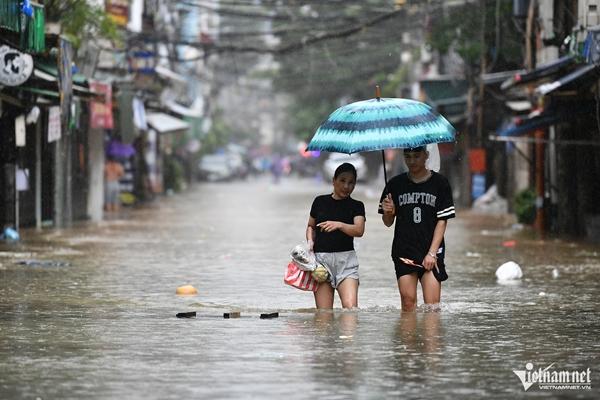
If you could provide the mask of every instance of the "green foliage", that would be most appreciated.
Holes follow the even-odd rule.
[[[448,52],[452,48],[462,57],[464,61],[474,69],[478,68],[484,44],[481,40],[482,20],[482,12],[485,12],[485,32],[484,39],[488,65],[493,63],[493,70],[506,70],[520,67],[522,59],[522,48],[524,41],[522,35],[515,26],[515,22],[512,16],[512,2],[506,1],[484,1],[485,9],[481,10],[481,5],[468,2],[463,6],[450,8],[447,14],[434,16],[427,42],[434,49],[443,54]]]
[[[180,161],[171,155],[165,155],[164,160],[164,186],[165,190],[172,190],[176,192],[182,191],[185,187],[185,181],[184,168]]]
[[[224,120],[221,110],[217,110],[213,118],[211,128],[201,140],[201,147],[200,154],[207,154],[214,153],[219,148],[229,143],[232,133],[232,129]]]
[[[296,102],[292,103],[289,108],[288,113],[290,117],[289,124],[290,128],[299,140],[309,141],[316,130],[319,124],[323,122],[335,107],[328,101],[322,101],[318,102],[302,103]]]
[[[397,77],[402,47],[402,37],[407,25],[401,16],[382,21],[352,34],[308,45],[300,50],[288,53],[274,54],[274,60],[280,65],[273,79],[275,89],[293,98],[288,111],[288,130],[300,139],[306,140],[331,112],[340,106],[355,101],[373,98],[375,94],[375,85],[380,85],[384,96],[396,97]],[[274,21],[274,32],[286,32],[279,36],[283,44],[298,42],[323,33],[340,32],[362,24],[386,10],[391,11],[389,2],[378,0],[339,2],[310,2],[310,7],[290,7],[285,10],[294,17],[290,20]],[[302,13],[306,8],[310,8],[311,13]]]
[[[517,194],[515,197],[515,212],[517,219],[520,223],[528,224],[532,224],[535,220],[536,214],[536,208],[535,203],[536,195],[534,191],[530,189],[525,189]]]
[[[45,2],[46,19],[50,22],[57,22],[61,24],[62,33],[72,42],[75,47],[79,47],[81,41],[86,39],[86,37],[94,37],[101,36],[119,44],[122,39],[119,31],[116,25],[108,16],[102,7],[93,6],[88,4],[86,0],[49,0]]]

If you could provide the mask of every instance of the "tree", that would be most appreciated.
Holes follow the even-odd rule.
[[[478,6],[469,2],[462,5],[446,9],[439,9],[432,16],[428,29],[427,42],[442,55],[453,49],[463,59],[467,66],[468,79],[483,73],[521,68],[523,56],[523,35],[518,21],[513,18],[512,2],[499,0],[493,1],[480,1]],[[486,60],[486,71],[480,71],[482,52]]]
[[[89,5],[86,0],[46,0],[43,2],[45,9],[47,22],[53,22],[60,23],[61,27],[61,33],[71,41],[76,48],[85,39],[101,36],[115,42],[120,42],[121,38],[116,25],[108,16],[102,7]]]

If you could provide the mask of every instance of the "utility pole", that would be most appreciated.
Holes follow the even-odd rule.
[[[482,144],[483,133],[484,115],[484,105],[483,107],[485,92],[485,88],[482,75],[486,73],[487,66],[486,55],[486,43],[485,39],[486,25],[486,6],[485,4],[486,0],[480,0],[481,22],[480,43],[481,41],[480,68],[480,75],[478,91],[478,108],[477,131],[476,146],[481,148]]]
[[[545,137],[545,131],[542,129],[537,129],[534,131],[535,143],[535,183],[536,198],[535,202],[536,210],[536,216],[534,226],[539,236],[543,238],[545,225],[544,210],[544,183],[545,178],[544,173],[545,167],[544,163],[545,151],[543,140]],[[528,11],[526,26],[526,67],[529,72],[534,68],[533,55],[534,50],[532,38],[533,34],[533,27],[535,12],[535,8],[538,3],[534,0],[530,0]]]
[[[545,133],[543,129],[535,129],[534,136],[536,140],[535,145],[535,184],[536,198],[535,202],[536,210],[536,216],[534,226],[539,236],[542,237],[544,233],[545,220],[544,215],[544,156],[545,152],[543,140],[545,137]],[[527,35],[526,44],[527,69],[531,71],[534,67],[533,54],[534,50],[532,37],[534,33],[533,27],[535,12],[535,8],[538,3],[534,0],[530,0],[527,19],[526,34]]]

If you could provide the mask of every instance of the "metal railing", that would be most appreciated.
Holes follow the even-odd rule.
[[[18,33],[20,32],[20,1],[16,0],[0,0],[0,28],[4,28]]]
[[[2,28],[19,34],[20,40],[20,48],[25,51],[37,53],[45,51],[45,13],[43,5],[35,3],[31,3],[33,10],[33,16],[30,18],[22,14],[21,9],[20,0],[0,0],[0,28]]]

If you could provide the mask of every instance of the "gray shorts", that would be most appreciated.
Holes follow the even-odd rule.
[[[317,262],[323,264],[327,269],[330,275],[329,282],[333,288],[337,288],[338,286],[344,279],[349,278],[359,280],[359,276],[358,269],[359,265],[357,256],[355,250],[350,251],[329,253],[320,252],[315,254]]]
[[[119,181],[108,181],[106,182],[105,191],[105,204],[119,204],[120,186]]]

